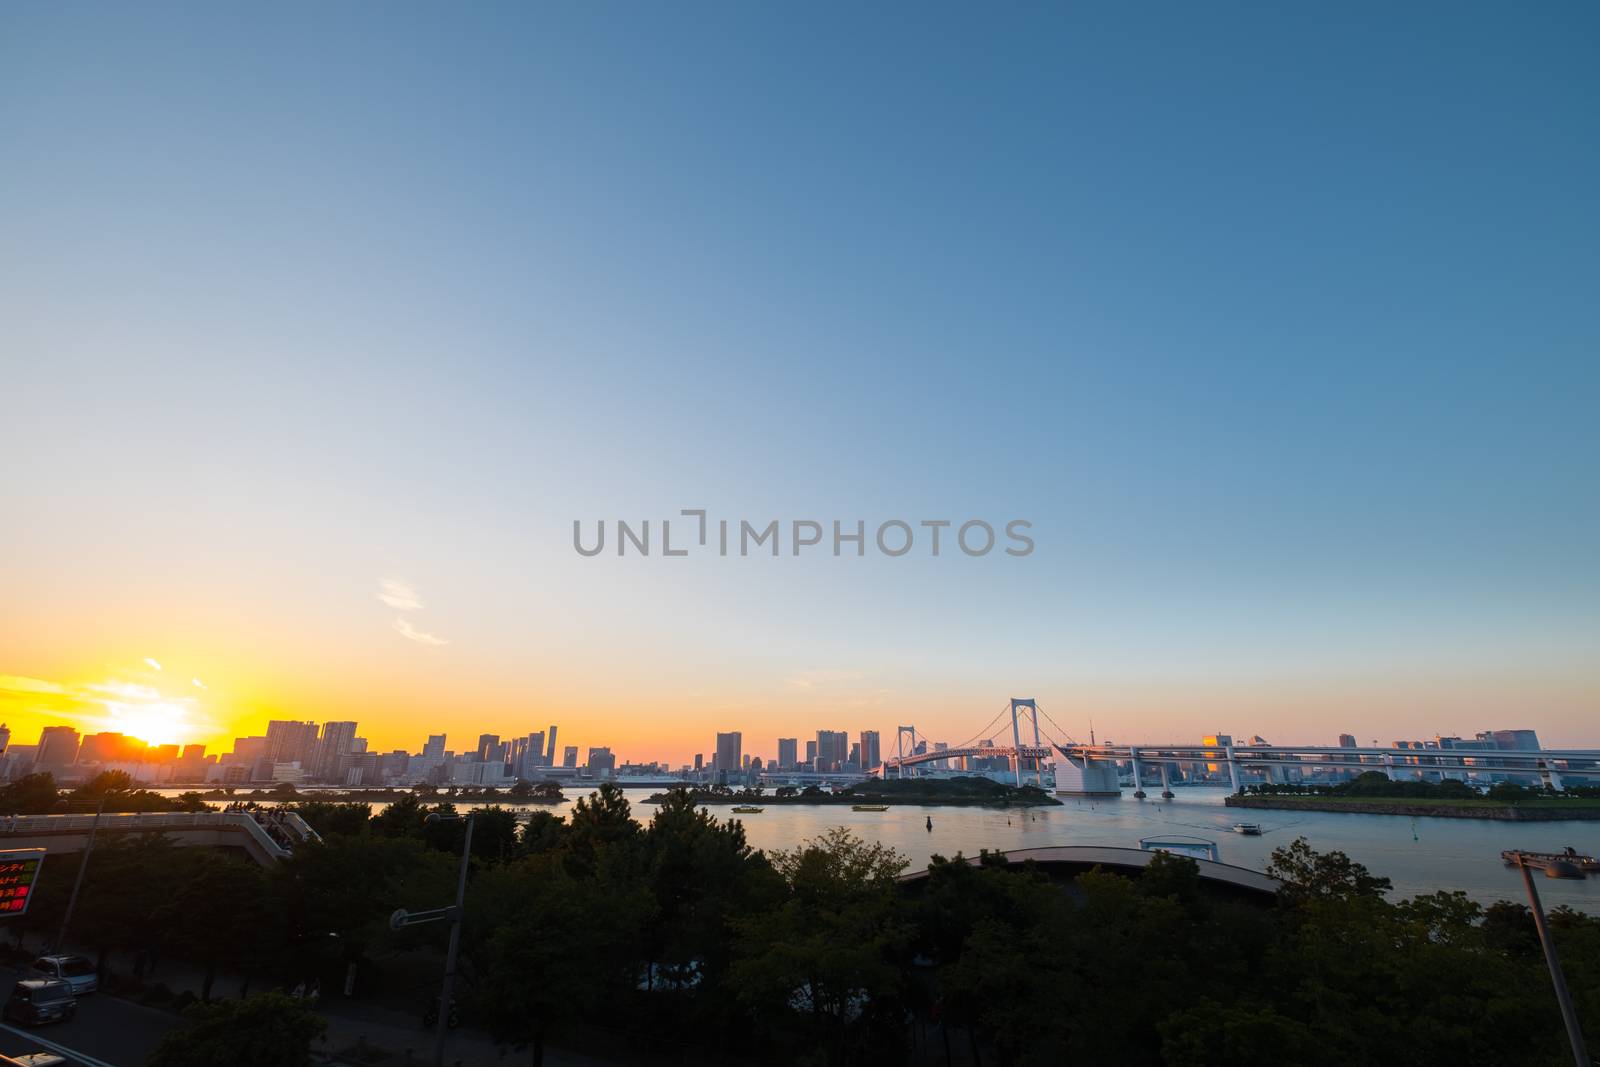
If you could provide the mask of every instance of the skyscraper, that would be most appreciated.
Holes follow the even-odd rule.
[[[316,747],[312,770],[313,777],[323,781],[343,781],[341,758],[351,754],[358,724],[353,721],[333,721],[324,724]]]
[[[520,760],[513,759],[513,768],[519,775],[526,776],[545,763],[545,731],[533,731],[524,740]]]
[[[294,721],[272,720],[268,722],[266,736],[266,757],[274,763],[299,763],[303,770],[310,768],[319,736],[318,724],[311,721]]]
[[[435,735],[429,735],[422,752],[423,756],[432,759],[442,759],[445,754],[447,735],[442,733]]]
[[[713,769],[719,771],[725,771],[731,774],[739,773],[742,769],[742,732],[718,733],[716,739],[716,754]]]
[[[1340,733],[1338,743],[1340,748],[1354,748],[1358,747],[1357,740],[1354,735],[1347,733]]]
[[[500,753],[500,740],[498,735],[490,734],[481,734],[478,740],[477,757],[479,762],[504,761]]]
[[[816,744],[817,768],[820,772],[840,769],[847,761],[849,745],[848,734],[844,731],[818,730]]]
[[[780,770],[793,770],[797,765],[798,747],[798,738],[778,738],[777,747],[778,752],[777,761]]]
[[[1492,741],[1497,749],[1538,750],[1542,748],[1535,730],[1524,729],[1504,729],[1481,732],[1477,735],[1478,740]]]
[[[548,729],[548,749],[546,759],[546,765],[551,766],[555,765],[556,756],[557,726],[553,723]]]
[[[575,769],[577,765],[578,747],[569,745],[564,747],[563,762],[563,767],[571,769]]]
[[[77,759],[79,745],[79,735],[76,729],[66,726],[49,726],[42,729],[35,762],[40,769],[69,766]]]
[[[874,730],[863,730],[860,734],[860,763],[862,771],[869,771],[879,766],[881,762],[880,733]]]

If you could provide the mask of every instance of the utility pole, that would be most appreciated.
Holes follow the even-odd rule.
[[[101,816],[109,794],[103,794],[98,804],[85,847],[58,933],[52,950],[58,954],[62,951],[69,926],[87,869]]]
[[[450,921],[451,925],[439,1005],[432,1062],[437,1067],[443,1067],[445,1042],[449,1020],[459,947],[475,814],[469,811],[465,818],[465,832],[456,899],[453,906],[416,913],[410,913],[401,908],[392,914],[390,922],[392,928],[398,930],[408,926],[446,919]],[[448,819],[464,818],[460,816],[443,816],[436,812],[428,815],[424,823],[433,824]]]
[[[1527,890],[1536,928],[1546,959],[1577,1067],[1590,1067],[1591,1063],[1587,1053],[1583,1033],[1564,976],[1543,909],[1524,854],[1519,850],[1513,854]]]

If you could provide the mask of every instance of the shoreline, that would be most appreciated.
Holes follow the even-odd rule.
[[[756,798],[693,796],[694,804],[705,806],[742,806],[755,807],[800,806],[970,807],[1013,808],[1060,806],[1061,802],[1053,798],[1041,800],[997,800],[992,798],[936,796],[895,798],[877,796],[836,798],[828,797],[792,797],[779,798],[764,796]],[[661,803],[666,794],[654,794],[645,799],[647,803]]]
[[[1377,798],[1346,799],[1321,797],[1231,795],[1224,798],[1225,807],[1240,809],[1304,811],[1507,821],[1600,821],[1600,806],[1526,806],[1503,804],[1451,804],[1432,801]]]

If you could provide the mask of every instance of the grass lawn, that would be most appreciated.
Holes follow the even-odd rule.
[[[1577,809],[1600,808],[1600,798],[1577,798],[1533,797],[1514,805],[1486,798],[1448,798],[1438,799],[1424,798],[1339,795],[1329,796],[1270,795],[1266,796],[1248,795],[1248,799],[1292,806],[1303,803],[1368,804],[1396,804],[1468,808],[1499,808],[1508,807]]]

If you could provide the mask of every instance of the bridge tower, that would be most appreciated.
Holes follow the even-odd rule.
[[[897,726],[896,748],[897,762],[897,777],[904,778],[904,769],[903,758],[915,754],[916,740],[916,730],[914,726],[906,725]]]
[[[1021,725],[1024,710],[1032,723],[1033,745],[1035,749],[1041,747],[1036,702],[1033,698],[1011,698],[1010,705],[1015,755],[1014,760],[1015,784],[1020,787],[1022,783],[1021,771],[1023,758],[1022,754]],[[1036,757],[1035,762],[1036,783],[1042,786],[1042,761]]]

